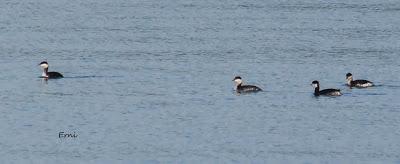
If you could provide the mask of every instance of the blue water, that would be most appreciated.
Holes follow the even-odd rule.
[[[394,0],[382,1],[375,0],[335,1],[263,1],[259,0],[243,1],[229,0],[213,1],[167,0],[163,1],[93,0],[84,1],[72,0],[25,0],[17,1],[5,0],[0,2],[0,157],[1,163],[274,163],[400,163],[400,42],[400,3]],[[247,84],[255,84],[266,91],[256,94],[238,95],[234,94],[232,78],[239,74]],[[336,98],[312,96],[313,90],[309,83],[314,80],[319,80],[323,88],[340,88],[344,95]],[[365,89],[350,89],[345,86],[345,74],[350,71],[356,79],[365,79],[375,82],[376,87]],[[65,79],[45,81],[39,77],[42,71],[37,64],[46,59],[50,63],[50,70],[64,73]],[[59,132],[78,134],[76,138],[59,138]]]

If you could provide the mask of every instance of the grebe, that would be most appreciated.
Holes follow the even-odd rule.
[[[313,80],[312,85],[315,89],[314,94],[316,96],[324,95],[325,96],[340,96],[342,95],[339,89],[328,89],[320,90],[320,86],[318,81],[314,81]]]
[[[352,87],[364,88],[373,86],[375,85],[371,82],[367,80],[354,80],[353,82],[353,78],[351,73],[347,73],[346,75],[347,85],[351,87]]]
[[[236,76],[233,80],[235,82],[236,88],[236,92],[239,93],[248,93],[262,91],[262,89],[256,86],[250,85],[242,85],[243,83],[242,78],[240,76]]]
[[[43,69],[43,72],[41,78],[53,79],[58,78],[63,78],[63,75],[61,73],[57,72],[48,72],[49,65],[48,65],[47,61],[44,61],[39,64]]]

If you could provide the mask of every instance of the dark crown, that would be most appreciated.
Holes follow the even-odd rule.
[[[239,76],[236,76],[233,80],[239,79],[243,79]]]
[[[43,61],[38,65],[44,64],[48,64],[47,61]]]

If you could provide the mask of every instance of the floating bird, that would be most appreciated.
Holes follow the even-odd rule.
[[[373,86],[375,85],[371,82],[367,80],[353,80],[353,77],[351,73],[347,73],[346,75],[347,85],[351,87],[364,88]]]
[[[252,85],[242,85],[243,83],[242,78],[240,76],[236,76],[233,80],[235,82],[236,88],[236,92],[239,93],[248,93],[262,91],[262,89],[256,86]]]
[[[63,75],[61,73],[57,72],[48,72],[49,66],[48,62],[46,61],[41,62],[39,65],[41,65],[39,66],[43,68],[43,72],[41,78],[51,79],[62,78],[63,78]]]
[[[320,90],[320,86],[318,81],[314,81],[313,80],[312,85],[315,89],[314,94],[316,96],[324,95],[325,96],[340,96],[342,95],[339,89],[328,89]]]

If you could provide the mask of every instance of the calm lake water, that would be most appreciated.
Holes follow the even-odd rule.
[[[166,0],[162,1],[122,0],[23,0],[19,1],[5,0],[0,2],[0,159],[4,163],[305,163],[400,163],[400,3],[396,0],[313,1],[309,0],[268,1],[256,0],[245,1],[229,0]],[[232,78],[240,74],[246,83],[260,86],[265,92],[237,96],[234,92]],[[323,88],[340,88],[345,95],[339,97],[314,97],[310,82],[318,79]],[[376,87],[365,89],[350,89],[345,86],[345,75],[348,71],[353,73],[355,79],[367,79],[376,83]],[[65,79],[44,81],[39,78],[41,70],[37,64],[46,59],[50,62],[50,70],[64,73]],[[76,133],[76,138],[59,138],[59,132]]]

